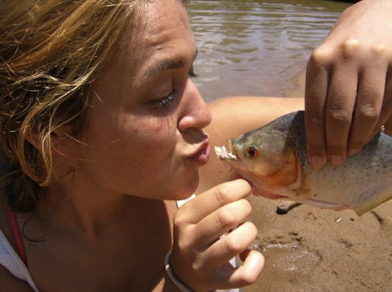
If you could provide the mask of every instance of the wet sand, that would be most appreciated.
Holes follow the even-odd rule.
[[[330,211],[303,205],[294,208],[284,215],[276,214],[277,206],[285,201],[273,201],[257,197],[251,197],[250,201],[253,207],[253,212],[250,220],[256,224],[259,233],[253,247],[264,254],[266,261],[265,267],[257,282],[253,285],[245,289],[245,292],[263,291],[268,292],[309,291],[313,292],[324,291],[333,292],[354,291],[358,292],[365,291],[392,291],[392,200],[359,217],[352,210],[340,211]],[[304,71],[293,79],[296,89],[287,92],[285,96],[303,96],[303,91],[305,76]]]
[[[279,202],[254,197],[250,199],[254,209],[253,214],[250,220],[256,224],[259,234],[253,246],[264,254],[266,261],[265,267],[257,282],[244,291],[336,291],[391,291],[392,277],[392,202],[387,202],[370,212],[359,217],[351,210],[336,212],[302,205],[293,209],[284,215],[277,215],[276,209]]]

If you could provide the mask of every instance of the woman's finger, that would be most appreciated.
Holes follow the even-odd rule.
[[[373,65],[367,67],[361,73],[359,78],[357,100],[348,143],[347,150],[348,155],[352,155],[360,151],[361,148],[368,142],[375,130],[379,121],[384,97],[386,69],[385,69],[377,62],[373,62]]]
[[[257,230],[253,223],[249,222],[246,222],[240,226],[221,238],[209,247],[207,251],[203,254],[204,260],[204,264],[208,269],[217,270],[231,259],[239,255],[243,251],[247,249],[253,242],[257,235]]]
[[[256,251],[252,250],[247,256],[242,266],[232,267],[229,263],[224,266],[218,271],[218,275],[217,280],[223,284],[217,285],[217,289],[229,289],[235,287],[244,287],[252,284],[255,282],[262,271],[265,262],[264,258],[262,254]]]
[[[250,203],[245,199],[241,199],[241,200],[231,203],[220,208],[203,219],[196,225],[193,234],[196,236],[195,241],[201,248],[205,249],[223,235],[231,230],[233,230],[246,221],[250,214],[252,210]]]
[[[333,72],[328,89],[326,111],[326,144],[329,162],[334,165],[340,165],[346,160],[347,145],[355,102],[357,94],[357,84],[358,80],[357,75],[357,71],[353,69],[351,65],[345,65]]]
[[[373,133],[371,137],[372,137],[379,131],[381,127],[385,125],[386,133],[391,133],[391,125],[390,127],[392,120],[391,116],[392,114],[392,69],[391,67],[387,75],[385,88],[384,92],[383,103],[379,119]]]
[[[194,199],[180,208],[176,215],[175,220],[179,222],[184,222],[194,224],[196,224],[204,218],[223,206],[242,199],[248,196],[251,192],[251,188],[248,182],[242,179],[238,179],[220,185],[209,190],[199,195]]]
[[[325,122],[325,106],[326,102],[325,98],[329,81],[327,69],[329,65],[329,54],[326,50],[316,49],[312,55],[308,62],[306,73],[305,100],[305,122],[307,137],[307,151],[310,163],[317,169],[322,167],[325,163],[326,159]]]

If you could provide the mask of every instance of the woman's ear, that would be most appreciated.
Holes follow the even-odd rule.
[[[34,127],[35,128],[30,128],[28,133],[25,135],[27,141],[32,145],[39,151],[42,153],[42,143],[43,139],[42,134],[38,129]]]
[[[43,147],[50,147],[52,151],[49,151],[53,154],[60,153],[60,147],[69,136],[70,126],[61,126],[56,129],[50,133],[50,142],[49,146],[44,140],[49,140],[42,132],[35,128],[31,128],[29,132],[26,136],[26,140],[36,148],[39,152],[43,153]],[[49,149],[45,149],[47,153]]]

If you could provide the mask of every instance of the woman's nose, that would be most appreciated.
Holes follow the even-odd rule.
[[[207,105],[204,101],[198,90],[192,80],[188,79],[183,95],[182,100],[183,101],[182,114],[179,120],[178,127],[179,131],[185,131],[190,128],[195,129],[202,129],[209,125],[211,121],[211,113]]]

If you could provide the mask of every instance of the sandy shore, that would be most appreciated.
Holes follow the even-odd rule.
[[[337,212],[319,209],[303,205],[295,208],[284,215],[277,215],[276,208],[282,201],[271,201],[261,198],[254,197],[250,199],[254,209],[251,221],[255,223],[259,231],[258,238],[254,244],[254,248],[262,252],[266,260],[266,265],[256,284],[244,290],[247,291],[348,291],[392,291],[392,201],[383,204],[372,211],[359,217],[351,210]]]
[[[291,291],[309,291],[313,292],[324,291],[333,292],[346,291],[392,291],[392,200],[359,217],[351,210],[336,212],[302,205],[293,209],[283,216],[276,213],[277,207],[283,201],[271,201],[263,198],[253,197],[249,199],[254,209],[250,220],[255,223],[259,231],[258,237],[253,247],[264,254],[266,261],[265,267],[257,282],[244,290],[247,292],[260,291],[286,292]],[[292,80],[297,85],[297,89],[287,92],[287,96],[303,96],[305,72],[302,72]]]

